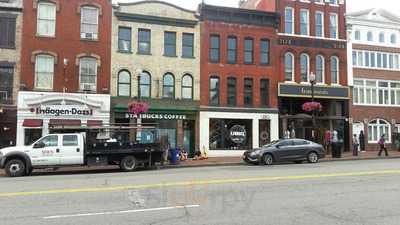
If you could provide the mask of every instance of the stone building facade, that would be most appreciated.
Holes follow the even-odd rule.
[[[351,79],[353,90],[351,109],[352,122],[352,134],[359,136],[362,130],[364,134],[365,150],[374,150],[378,149],[377,142],[382,135],[385,135],[387,143],[395,148],[400,145],[400,113],[399,109],[400,105],[400,33],[399,29],[400,23],[400,17],[382,9],[370,9],[357,12],[349,13],[346,18],[349,35],[348,50],[349,54],[349,66],[351,73],[350,79]]]
[[[23,16],[22,12],[23,8],[23,0],[9,0],[0,2],[0,119],[1,117],[0,126],[0,148],[4,146],[13,145],[15,144],[16,136],[16,112],[17,96],[19,89],[21,64],[20,63],[21,49],[22,27]]]
[[[157,124],[161,136],[167,137],[171,147],[182,147],[192,155],[198,146],[198,109],[200,94],[200,27],[194,11],[190,11],[171,4],[159,1],[142,1],[133,3],[120,3],[114,7],[112,27],[112,64],[111,81],[113,121],[117,123],[134,123],[136,119],[127,110],[129,103],[135,100],[147,102],[150,106],[148,113],[143,114],[139,122]],[[146,141],[149,135],[139,133],[130,135],[124,139]]]

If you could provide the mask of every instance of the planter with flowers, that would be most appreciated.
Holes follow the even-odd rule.
[[[138,117],[140,114],[147,113],[149,109],[149,107],[148,103],[144,102],[134,101],[128,105],[128,111]]]
[[[313,101],[309,102],[307,102],[302,105],[302,107],[303,111],[310,112],[320,112],[322,111],[322,107],[321,103]]]

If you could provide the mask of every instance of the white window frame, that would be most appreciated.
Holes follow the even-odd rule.
[[[381,70],[396,71],[400,71],[400,55],[399,53],[395,53],[375,51],[357,50],[353,50],[352,56],[353,55],[352,59],[353,63],[352,62],[353,67],[358,68],[368,69]],[[368,55],[368,66],[367,64],[366,55]],[[386,67],[384,66],[384,62],[386,62]],[[374,55],[373,57],[371,56]]]
[[[91,86],[87,91],[95,92],[97,91],[97,87],[98,69],[98,64],[97,59],[92,57],[85,56],[80,58],[79,59],[79,87],[81,91],[86,91],[85,85],[89,85]],[[94,60],[95,64],[95,80],[94,84],[92,83],[83,83],[82,80],[82,63],[84,59],[89,59]]]
[[[353,98],[353,104],[356,105],[370,106],[387,107],[400,107],[400,81],[385,80],[365,79],[354,79]],[[380,87],[378,82],[387,82],[389,86],[385,87]],[[382,103],[378,100],[381,93],[382,95]],[[374,86],[366,84],[368,83],[374,83]],[[385,95],[387,98],[387,105],[385,102]],[[363,83],[361,85],[355,84],[359,82]]]
[[[321,37],[321,38],[325,37],[325,30],[324,21],[325,23],[324,16],[324,12],[320,11],[316,11],[315,14],[315,36],[317,37]],[[317,19],[317,15],[320,15],[321,17],[321,36],[318,36],[316,32],[317,28],[317,26],[320,26],[316,23]]]
[[[310,66],[310,58],[308,54],[304,53],[303,52],[300,56],[300,75],[301,83],[309,83]],[[302,80],[302,60],[301,60],[303,56],[305,56],[307,60],[306,59],[306,63],[307,71],[306,72],[307,80],[305,81]]]
[[[372,31],[368,31],[367,34],[367,42],[374,42],[374,33]]]
[[[340,70],[339,72],[340,65],[340,61],[338,57],[336,56],[331,56],[330,70],[331,70],[330,72],[331,76],[331,84],[334,85],[339,85],[340,83]],[[332,66],[332,62],[335,58],[336,62],[336,77],[337,75],[336,79],[337,81],[336,83],[332,82]]]
[[[356,30],[354,34],[354,40],[359,41],[361,41],[361,31],[360,30]]]
[[[393,33],[390,35],[390,44],[393,45],[397,45],[397,35]],[[394,37],[394,41],[393,43],[393,39]]]
[[[306,36],[310,36],[310,14],[308,9],[300,9],[300,35]],[[302,23],[302,13],[306,13],[306,19],[305,23]],[[306,26],[306,34],[303,34],[302,31],[302,26],[306,25],[304,26]]]
[[[37,54],[35,57],[35,89],[46,90],[51,90],[53,89],[54,77],[55,68],[54,67],[55,60],[54,56],[46,54]],[[52,60],[52,71],[38,71],[38,58],[40,58],[41,57],[49,59],[47,60]],[[49,86],[38,86],[38,77],[39,73],[49,73],[46,75],[51,75],[51,80],[50,78]]]
[[[294,8],[290,7],[286,7],[285,10],[284,27],[284,33],[288,34],[295,34],[295,15]],[[293,20],[289,21],[288,22],[286,15],[287,10],[290,10],[291,12],[291,19]],[[291,23],[291,32],[289,33],[286,31],[286,25],[287,23]]]
[[[284,73],[285,75],[284,80],[287,82],[295,82],[295,59],[294,54],[290,52],[286,52],[284,56]],[[286,80],[286,58],[287,56],[291,56],[292,60],[291,71],[291,80]]]
[[[57,9],[57,5],[53,3],[47,2],[39,2],[37,6],[37,10],[36,33],[38,36],[51,37],[55,37],[56,33]],[[43,6],[52,7],[54,11],[54,20],[50,19],[44,19],[40,18],[40,8]],[[40,33],[39,24],[42,22],[40,21],[50,23],[50,22],[54,23],[53,26],[54,26],[53,31],[53,33]]]
[[[316,71],[316,80],[317,84],[325,84],[325,57],[322,55],[318,54],[316,57],[315,64],[316,62],[316,66],[315,68],[319,67],[318,66],[317,64],[318,58],[319,57],[323,58],[322,59],[322,72],[321,77],[322,75],[322,81],[320,82],[318,82],[318,75],[317,68]]]
[[[329,38],[336,39],[340,38],[339,37],[339,30],[338,25],[339,27],[338,20],[338,14],[334,13],[330,13],[329,22]],[[335,37],[332,37],[331,33],[331,29],[333,28],[331,25],[332,16],[336,17],[335,18],[335,35],[336,33]]]
[[[97,40],[99,35],[99,8],[98,8],[94,6],[87,6],[87,5],[81,7],[81,14],[80,27],[81,39]],[[96,21],[96,23],[85,23],[84,20],[84,11],[85,9],[96,10],[97,14]],[[88,33],[83,31],[83,26],[84,24],[91,25],[96,25],[97,27],[97,33]]]
[[[383,119],[379,118],[378,118],[369,122],[367,128],[368,126],[368,143],[372,144],[376,144],[379,140],[382,134],[385,134],[386,142],[387,143],[391,143],[391,124],[387,121]],[[382,132],[383,129],[383,131],[387,130],[389,132]],[[372,124],[372,122],[375,122],[376,120],[376,123]]]

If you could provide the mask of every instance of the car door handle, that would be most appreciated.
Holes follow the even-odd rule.
[[[80,149],[78,148],[75,150],[78,152],[80,152]]]
[[[56,152],[59,153],[60,151],[60,149],[56,149]]]

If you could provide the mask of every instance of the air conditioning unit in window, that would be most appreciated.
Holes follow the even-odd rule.
[[[80,87],[80,89],[86,92],[95,92],[96,90],[96,86],[91,84],[81,84]]]
[[[81,33],[81,38],[83,39],[87,39],[94,40],[98,38],[98,35],[95,33]]]

